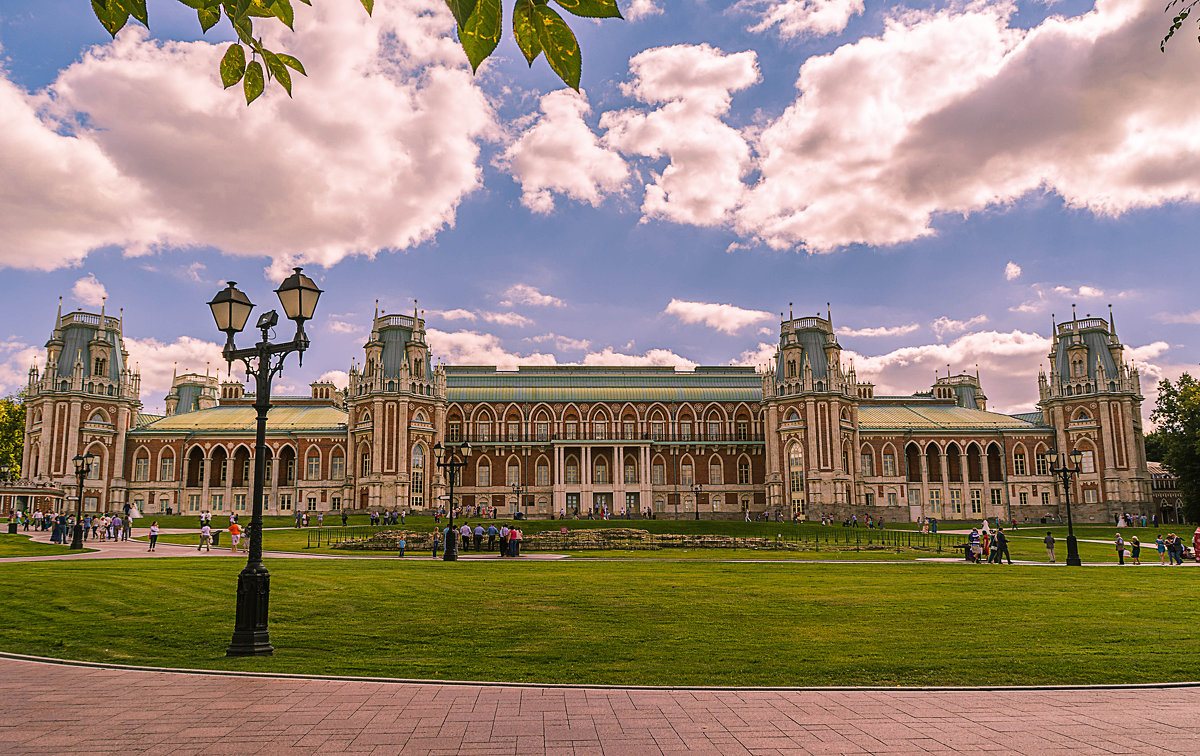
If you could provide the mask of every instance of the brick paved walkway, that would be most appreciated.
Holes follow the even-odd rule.
[[[0,721],[0,752],[7,754],[110,753],[195,754],[349,753],[394,754],[630,754],[640,756],[663,753],[752,754],[946,753],[984,750],[1025,754],[1195,753],[1200,747],[1200,688],[1024,691],[718,691],[536,688],[367,682],[324,679],[282,679],[114,670],[0,659],[0,696],[5,703]]]

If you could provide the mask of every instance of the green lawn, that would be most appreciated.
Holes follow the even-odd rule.
[[[1200,610],[1192,599],[1200,573],[1176,569],[991,569],[953,565],[861,565],[563,562],[308,561],[272,559],[272,658],[228,660],[223,654],[231,634],[238,559],[173,559],[102,562],[13,563],[0,565],[0,616],[21,619],[0,624],[0,647],[16,652],[95,660],[200,668],[487,680],[632,684],[829,685],[932,685],[1151,682],[1200,679]],[[35,601],[26,589],[38,585]]]
[[[69,549],[67,545],[40,543],[31,541],[28,534],[18,532],[18,534],[0,534],[0,558],[11,557],[42,556],[69,553]],[[93,551],[93,549],[85,549],[85,551]]]

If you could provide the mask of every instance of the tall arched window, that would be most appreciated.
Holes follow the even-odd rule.
[[[598,457],[595,461],[594,466],[594,484],[609,484],[611,480],[608,463],[606,459],[602,457]]]
[[[411,463],[410,504],[415,509],[423,509],[425,488],[425,454],[422,444],[414,444],[412,451]]]
[[[709,485],[724,485],[723,465],[720,458],[715,456],[710,460],[709,469]]]
[[[512,486],[512,485],[520,483],[520,471],[519,462],[514,459],[510,459],[507,465],[506,476],[506,485]]]
[[[543,457],[538,460],[536,467],[536,472],[535,485],[540,486],[550,486],[550,470],[548,461]]]
[[[491,485],[490,462],[485,458],[480,460],[477,469],[476,485],[485,487]]]
[[[371,473],[371,454],[369,448],[364,446],[360,452],[360,475],[367,478]]]
[[[793,443],[789,449],[788,457],[789,479],[789,486],[793,512],[797,514],[803,514],[804,506],[804,463],[803,452],[799,443]]]

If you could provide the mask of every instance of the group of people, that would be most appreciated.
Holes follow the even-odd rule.
[[[452,538],[458,538],[458,551],[463,552],[472,550],[472,543],[476,552],[484,552],[484,537],[487,537],[486,552],[494,552],[499,546],[499,557],[519,557],[524,536],[519,527],[510,527],[504,523],[498,528],[492,523],[486,529],[478,522],[473,528],[468,522],[453,531],[447,526],[441,530],[442,542],[448,544]],[[437,557],[439,549],[438,531],[435,530],[433,542],[433,557]]]
[[[1160,565],[1168,565],[1177,566],[1182,565],[1184,558],[1188,556],[1186,543],[1176,533],[1169,533],[1165,538],[1160,534],[1156,537],[1155,546],[1160,558]],[[1127,547],[1132,564],[1141,565],[1141,545],[1137,536],[1132,536]],[[1117,533],[1114,543],[1116,550],[1119,564],[1124,564],[1126,545],[1121,535]],[[1200,552],[1200,526],[1193,535],[1193,558],[1200,561],[1196,554]]]
[[[389,526],[398,524],[403,525],[408,512],[397,510],[392,510],[381,512],[375,511],[369,512],[370,524],[376,526],[380,525]],[[343,512],[342,517],[344,526],[346,522],[346,514]]]
[[[967,550],[967,560],[976,563],[988,563],[1001,564],[1004,560],[1009,566],[1013,564],[1009,550],[1008,539],[1002,527],[997,527],[994,533],[988,528],[972,528],[968,537]]]

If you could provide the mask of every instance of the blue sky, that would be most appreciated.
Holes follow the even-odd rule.
[[[236,280],[258,304],[275,306],[271,289],[292,264],[301,264],[325,288],[304,366],[286,370],[281,388],[297,392],[327,371],[345,371],[360,352],[376,298],[387,312],[425,310],[435,354],[454,364],[761,364],[772,351],[780,311],[823,312],[828,301],[848,359],[885,394],[924,390],[938,371],[980,368],[993,408],[1031,410],[1053,314],[1106,314],[1109,303],[1149,398],[1156,379],[1176,376],[1197,362],[1197,266],[1190,262],[1200,224],[1197,152],[1188,140],[1200,119],[1199,49],[1184,36],[1163,55],[1157,49],[1166,18],[1151,0],[897,5],[841,0],[620,0],[629,21],[574,21],[584,54],[583,96],[567,93],[541,60],[530,71],[508,39],[475,78],[450,39],[442,0],[381,0],[372,19],[352,0],[321,0],[297,11],[297,32],[274,39],[309,67],[291,101],[275,87],[250,108],[217,83],[215,66],[229,35],[219,26],[206,36],[174,0],[150,0],[151,34],[132,27],[113,42],[77,0],[6,0],[0,11],[0,172],[12,183],[0,195],[0,261],[7,320],[0,344],[0,390],[16,391],[47,337],[59,295],[67,308],[124,308],[130,357],[141,366],[146,407],[159,408],[172,369],[217,369],[218,337],[204,304],[225,280]]]

